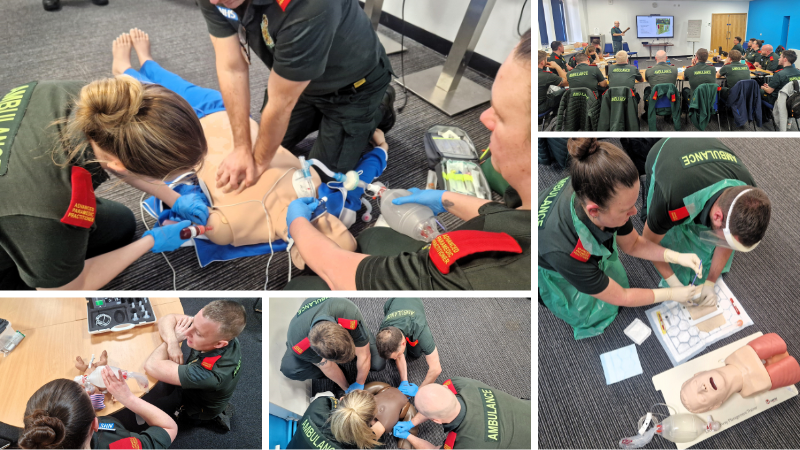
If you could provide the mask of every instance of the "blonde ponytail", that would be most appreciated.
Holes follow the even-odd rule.
[[[203,160],[207,151],[207,145],[199,119],[188,102],[177,94],[159,85],[153,84],[144,85],[130,76],[122,75],[113,78],[98,80],[83,87],[76,102],[74,117],[67,120],[62,139],[63,148],[67,149],[69,161],[79,161],[87,146],[75,144],[86,138],[94,142],[102,150],[116,157],[130,173],[153,178],[162,179],[195,169]]]
[[[372,394],[362,390],[356,390],[347,395],[340,401],[339,405],[331,414],[329,418],[332,433],[337,441],[356,445],[360,449],[371,449],[381,444],[370,426],[374,419],[377,405]]]

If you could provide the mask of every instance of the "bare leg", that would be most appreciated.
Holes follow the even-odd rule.
[[[380,147],[387,151],[388,151],[388,145],[385,139],[385,135],[383,131],[379,129],[376,129],[371,137],[370,142],[376,147]]]
[[[107,352],[104,350],[102,353],[98,362],[93,363],[92,368],[93,370],[97,368],[97,367],[104,366],[108,364]]]
[[[132,68],[130,54],[132,45],[130,35],[125,32],[113,41],[112,46],[113,61],[112,64],[112,74],[116,76],[122,74],[126,70]]]
[[[85,374],[86,369],[87,370],[88,366],[82,359],[79,355],[76,359],[76,363],[75,365],[78,370],[79,370],[81,374]]]
[[[130,35],[132,40],[132,44],[136,52],[139,59],[140,65],[142,65],[147,61],[152,59],[150,51],[150,46],[149,35],[143,31],[136,28],[130,30]]]

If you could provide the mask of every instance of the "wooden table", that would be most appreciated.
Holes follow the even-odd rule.
[[[651,43],[647,44],[642,44],[643,46],[648,48],[649,52],[649,60],[652,60],[652,47],[664,47],[665,52],[667,51],[667,47],[672,46],[674,46],[674,44],[666,43]]]
[[[81,374],[74,365],[76,356],[80,356],[88,363],[93,353],[98,359],[103,350],[107,351],[109,365],[144,374],[144,364],[147,358],[162,342],[155,323],[118,333],[89,334],[88,329],[86,298],[58,299],[13,299],[0,299],[0,317],[10,321],[13,328],[27,336],[6,358],[0,357],[0,421],[16,427],[23,427],[23,417],[27,401],[35,391],[48,382],[60,378],[72,379]],[[183,308],[178,298],[150,298],[154,312],[159,318],[171,313],[182,314]],[[98,416],[106,416],[125,408],[120,402],[112,403],[110,395],[106,395],[106,408],[97,412]],[[130,390],[141,397],[145,393],[134,380],[129,380]],[[148,376],[151,388],[158,381]]]

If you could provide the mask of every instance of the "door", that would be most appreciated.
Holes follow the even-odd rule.
[[[744,43],[747,39],[745,35],[746,29],[747,17],[747,13],[739,13],[735,14],[712,14],[712,18],[711,41],[709,51],[718,50],[720,46],[724,51],[728,51],[734,46],[734,37],[741,37]]]

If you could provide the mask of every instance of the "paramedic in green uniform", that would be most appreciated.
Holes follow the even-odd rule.
[[[229,432],[233,409],[229,402],[239,381],[238,375],[242,362],[240,343],[237,337],[243,330],[246,324],[246,311],[239,302],[228,300],[217,300],[211,302],[194,316],[170,314],[158,320],[159,332],[164,342],[151,355],[145,362],[145,371],[152,377],[177,387],[169,397],[154,402],[171,415],[178,410],[182,418],[201,423],[212,421]],[[184,360],[179,344],[184,341],[191,350],[188,357]]]
[[[520,449],[531,448],[531,401],[520,399],[473,379],[462,377],[453,377],[442,385],[432,384],[421,387],[415,400],[418,413],[411,421],[398,422],[393,429],[393,436],[406,439],[416,448],[438,448],[431,443],[409,433],[410,428],[428,420],[441,424],[446,435],[443,449],[459,448],[474,449],[503,448]]]
[[[780,66],[779,61],[779,56],[773,52],[773,47],[769,44],[765,44],[761,49],[760,54],[761,52],[760,58],[756,60],[754,64],[756,68],[773,72],[777,70]]]
[[[702,260],[703,274],[694,281],[694,273],[674,264],[653,262],[663,279],[661,284],[680,289],[693,282],[703,288],[698,303],[708,305],[716,303],[717,298],[713,285],[722,273],[729,272],[734,250],[747,252],[753,250],[763,238],[770,220],[771,204],[763,190],[754,187],[755,182],[741,158],[717,139],[707,138],[679,139],[661,139],[654,145],[647,157],[645,190],[647,197],[646,220],[643,236],[653,242],[675,251],[696,253]]]
[[[180,95],[158,85],[144,85],[130,77],[123,76],[91,82],[51,81],[30,82],[15,88],[0,98],[0,211],[0,290],[51,289],[90,290],[100,289],[146,252],[175,251],[184,241],[179,238],[180,230],[190,225],[189,220],[147,231],[140,239],[133,241],[137,223],[131,210],[119,203],[96,197],[94,190],[109,177],[105,169],[115,173],[120,179],[172,206],[183,218],[204,224],[208,214],[207,206],[195,195],[180,196],[161,181],[167,176],[192,170],[202,161],[207,149],[202,127],[193,110]],[[197,218],[191,211],[198,203],[206,216]],[[129,136],[124,142],[115,136]]]
[[[800,71],[794,65],[797,58],[795,51],[791,50],[785,50],[781,55],[779,59],[781,70],[777,71],[767,84],[762,85],[761,88],[763,91],[762,98],[768,102],[774,105],[778,98],[778,94],[785,85],[793,81],[800,81]]]
[[[615,54],[623,50],[623,41],[622,37],[626,34],[620,29],[620,22],[615,20],[614,26],[611,30],[612,37],[613,51]]]
[[[731,50],[735,50],[740,52],[740,55],[744,53],[744,50],[741,44],[742,38],[737,36],[738,37],[734,37],[734,45]],[[734,60],[733,57],[732,60]]]
[[[642,82],[643,78],[637,66],[628,64],[628,54],[624,51],[620,51],[616,53],[616,63],[609,66],[608,84],[609,88],[616,87],[626,87],[633,90],[636,82]],[[640,98],[639,93],[634,91],[637,104],[638,105]]]
[[[554,62],[560,66],[565,73],[572,69],[567,62],[566,58],[564,56],[564,44],[560,41],[553,41],[551,44],[552,53],[550,55],[547,59],[547,62]]]
[[[655,56],[656,64],[645,71],[645,79],[650,86],[645,87],[644,94],[644,99],[645,103],[644,110],[645,115],[648,110],[648,103],[650,99],[653,88],[659,84],[676,84],[678,76],[678,71],[677,67],[670,65],[667,61],[667,53],[663,50],[658,50]]]
[[[357,306],[350,300],[343,298],[312,298],[305,301],[290,322],[287,337],[287,348],[281,362],[280,370],[288,379],[301,380],[328,378],[337,384],[347,393],[357,389],[363,389],[369,371],[379,370],[386,362],[378,355],[374,336],[363,322],[363,317]],[[343,364],[356,359],[357,374],[354,383],[348,384],[345,376],[338,364]]]
[[[708,51],[702,48],[697,51],[695,56],[692,60],[692,65],[688,67],[684,70],[684,82],[688,81],[690,86],[688,89],[684,87],[682,92],[683,100],[684,110],[688,110],[688,106],[692,95],[694,91],[699,85],[707,83],[712,83],[716,84],[716,68],[706,63],[708,56]]]
[[[741,63],[741,53],[737,50],[732,50],[729,55],[731,63],[721,67],[717,73],[716,78],[726,78],[727,86],[720,91],[720,98],[725,102],[730,94],[730,90],[740,81],[751,79],[751,74],[746,64]]]
[[[331,397],[319,397],[312,402],[298,423],[297,430],[286,448],[291,449],[333,448],[354,449],[366,449],[377,448],[381,446],[380,439],[387,430],[377,419],[376,415],[378,407],[373,395],[363,390],[356,390],[338,399]]]
[[[752,39],[751,44],[746,53],[745,56],[746,61],[750,63],[755,65],[756,62],[760,60],[761,54],[760,56],[761,46],[763,42],[756,39]]]
[[[568,85],[566,73],[556,61],[552,61],[546,60],[546,53],[540,50],[538,54],[538,113],[540,114],[548,110],[553,108],[557,109],[562,95],[567,91],[561,88],[552,98],[548,98],[548,93],[550,86],[566,87]],[[551,69],[551,71],[544,71],[545,66]]]
[[[617,245],[628,255],[653,261],[669,261],[688,267],[700,276],[700,259],[692,253],[679,253],[654,244],[640,236],[634,229],[630,217],[636,213],[635,203],[639,197],[639,173],[627,154],[612,144],[591,139],[570,139],[568,147],[571,157],[570,176],[539,193],[538,226],[538,288],[542,303],[557,317],[572,325],[575,340],[600,335],[617,315],[618,307],[648,306],[668,299],[684,303],[692,299],[696,293],[695,286],[666,289],[652,289],[630,288],[625,270],[618,256]]]
[[[605,90],[610,84],[597,66],[589,65],[588,58],[585,54],[579,54],[575,56],[576,63],[576,67],[571,71],[567,73],[567,80],[570,88],[587,88],[593,91],[597,94],[599,89]]]
[[[492,132],[489,143],[493,168],[511,185],[504,193],[505,204],[442,190],[419,190],[411,187],[412,195],[392,200],[396,205],[411,202],[427,205],[436,215],[447,211],[466,222],[438,237],[429,244],[415,240],[387,227],[371,227],[358,236],[358,253],[343,250],[317,230],[309,221],[317,201],[308,198],[295,200],[289,205],[286,219],[290,234],[307,264],[319,277],[296,277],[286,289],[321,289],[418,290],[469,289],[490,290],[507,289],[530,290],[531,226],[530,206],[531,160],[531,34],[529,29],[512,53],[501,66],[492,88],[492,106],[481,115],[481,121]]]
[[[389,86],[393,72],[387,55],[368,19],[356,0],[308,1],[304,0],[199,0],[215,52],[218,79],[225,107],[230,119],[235,149],[220,165],[217,175],[217,186],[226,190],[252,186],[268,167],[280,144],[291,150],[311,133],[319,131],[309,157],[318,159],[332,171],[344,173],[354,168],[367,148],[369,139],[377,127],[386,132],[394,125],[394,89]],[[252,146],[249,125],[251,95],[249,86],[250,64],[259,58],[270,71],[261,112],[262,116],[256,142]]]
[[[158,408],[133,394],[127,384],[122,378],[122,373],[115,373],[106,365],[101,371],[101,376],[108,391],[117,401],[144,420],[148,427],[143,432],[135,433],[126,430],[120,422],[111,416],[97,417],[93,403],[86,391],[80,385],[69,379],[57,379],[49,382],[37,390],[28,401],[25,412],[24,427],[19,436],[18,441],[20,448],[38,449],[42,448],[63,449],[89,448],[94,449],[166,449],[173,443],[178,431],[178,426],[172,418]]]
[[[391,298],[384,304],[384,319],[380,326],[376,339],[376,343],[379,354],[385,360],[394,360],[401,380],[399,390],[409,396],[414,396],[418,388],[434,382],[442,371],[438,351],[426,318],[422,300],[418,298]],[[414,360],[424,355],[428,365],[428,370],[424,379],[419,386],[408,381],[408,374],[406,356]]]

